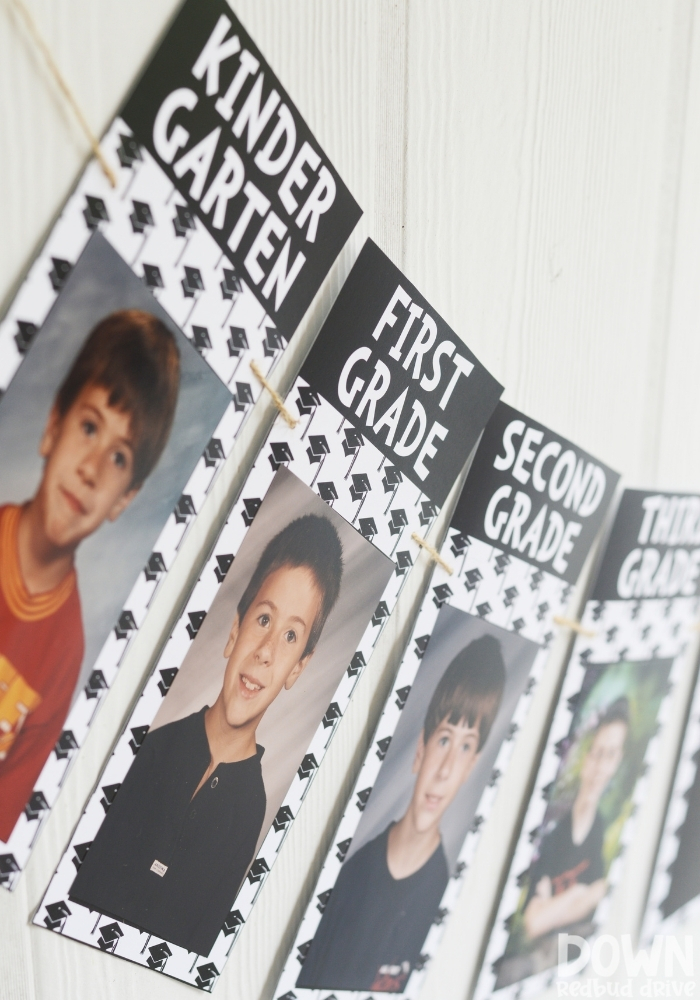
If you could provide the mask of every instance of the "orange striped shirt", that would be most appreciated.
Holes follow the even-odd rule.
[[[61,732],[70,707],[84,652],[83,626],[75,572],[71,572],[53,591],[35,595],[28,592],[21,573],[17,540],[21,508],[14,505],[0,506],[0,840],[7,841]]]

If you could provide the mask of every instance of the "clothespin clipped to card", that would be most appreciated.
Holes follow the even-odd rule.
[[[269,392],[276,407],[290,428],[294,428],[298,424],[299,419],[293,416],[286,407],[282,398],[263,374],[256,360],[254,358],[250,363],[251,370],[263,387]]]
[[[414,531],[411,536],[414,541],[430,555],[433,560],[437,563],[451,576],[454,572],[453,567],[443,559],[438,550],[429,543]]]
[[[553,618],[553,622],[558,625],[568,628],[580,635],[590,638],[595,638],[597,633],[594,631],[586,628],[578,621],[574,619],[570,619],[563,616],[555,615]]]

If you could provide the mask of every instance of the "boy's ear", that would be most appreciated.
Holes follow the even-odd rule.
[[[57,409],[54,405],[50,412],[40,441],[39,452],[40,456],[45,459],[49,457],[58,437],[61,422],[61,418]]]
[[[118,499],[112,507],[107,516],[107,520],[114,522],[124,511],[130,504],[138,493],[139,489],[138,487],[127,491]]]
[[[424,730],[422,729],[419,736],[416,748],[416,751],[412,767],[412,773],[416,775],[419,771],[425,755],[425,747]]]
[[[239,616],[238,611],[236,611],[227,642],[222,655],[227,659],[231,656],[237,640],[240,626]]]
[[[284,690],[289,690],[294,685],[312,657],[314,652],[313,649],[311,652],[297,662],[290,672],[284,685]]]

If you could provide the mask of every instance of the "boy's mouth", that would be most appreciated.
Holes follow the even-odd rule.
[[[426,793],[424,797],[425,805],[429,810],[434,811],[438,809],[442,801],[442,796]]]
[[[85,508],[78,498],[64,487],[60,486],[59,488],[72,511],[77,514],[81,515],[85,515],[87,512]]]
[[[263,685],[246,674],[240,674],[239,677],[241,689],[244,697],[251,697],[258,693],[263,689]]]

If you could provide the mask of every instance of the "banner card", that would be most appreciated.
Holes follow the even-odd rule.
[[[178,622],[103,772],[33,921],[37,924],[208,990],[212,988],[269,872],[420,550],[412,535],[426,536],[439,511],[445,475],[434,482],[412,466],[401,471],[390,444],[366,436],[366,410],[350,418],[323,394],[311,373],[333,367],[338,348],[323,331],[287,400],[301,418],[293,430],[279,417],[265,442]],[[422,453],[426,468],[439,459],[439,447],[461,433],[464,445],[451,451],[455,480],[499,397],[501,388],[474,357],[470,373],[455,387],[441,417],[446,436]],[[367,245],[357,265],[363,275],[368,254],[386,276],[385,284],[364,288],[353,268],[348,280],[356,295],[335,304],[326,323],[336,330],[341,308],[359,316],[357,336],[367,345],[399,282],[450,340],[466,352],[436,313],[372,243]],[[418,456],[433,427],[421,418],[406,437]],[[427,414],[429,392],[417,379],[412,397]],[[355,394],[379,393],[370,371]],[[400,439],[417,409],[413,408],[397,418]],[[408,346],[425,335],[418,325]],[[445,386],[453,374],[444,366]]]
[[[619,477],[569,442],[505,404],[499,403],[482,436],[440,554],[453,571],[437,566],[378,727],[275,992],[277,1000],[341,1000],[385,992],[416,998],[429,960],[434,956],[509,760],[555,634],[554,616],[565,614],[576,576],[602,523]],[[523,491],[532,476],[535,492]],[[578,516],[578,530],[566,527]]]
[[[690,705],[689,717],[683,738],[653,872],[641,934],[642,944],[649,944],[657,933],[672,934],[681,926],[700,915],[700,880],[697,861],[700,851],[700,769],[697,764],[700,756],[700,683],[696,683],[696,689]]]
[[[642,929],[642,940],[649,943],[656,933],[673,933],[675,929],[700,914],[700,879],[697,861],[700,841],[700,716],[700,677],[691,702],[655,863]],[[691,566],[697,566],[700,555],[700,496],[655,497],[651,494],[647,506],[659,508],[659,521],[652,525],[645,541],[683,547],[686,555],[680,559]],[[661,529],[664,519],[669,527]]]
[[[0,454],[3,466],[1,547],[0,698],[0,885],[13,888],[97,709],[203,501],[262,389],[249,367],[252,358],[269,375],[359,217],[360,210],[256,46],[224,0],[186,0],[126,104],[103,137],[102,150],[118,181],[112,189],[95,160],[89,164],[0,325]],[[70,444],[65,473],[83,484],[55,479],[56,497],[48,500],[54,455],[88,388],[109,394],[106,417],[122,416],[136,471],[116,507],[88,502],[79,446]],[[129,356],[137,367],[151,363],[152,382],[137,383],[128,372]],[[59,650],[58,629],[72,638]],[[110,347],[121,333],[123,348]]]
[[[558,965],[576,960],[580,952],[574,940],[589,939],[606,921],[611,890],[619,879],[625,847],[632,837],[634,810],[645,794],[647,768],[656,757],[659,728],[668,713],[670,693],[682,669],[691,626],[697,616],[700,549],[695,548],[700,498],[627,489],[623,494],[582,624],[584,630],[576,639],[486,953],[475,995],[479,998],[537,996],[553,981]],[[569,945],[559,950],[559,936],[565,934],[573,938]]]

